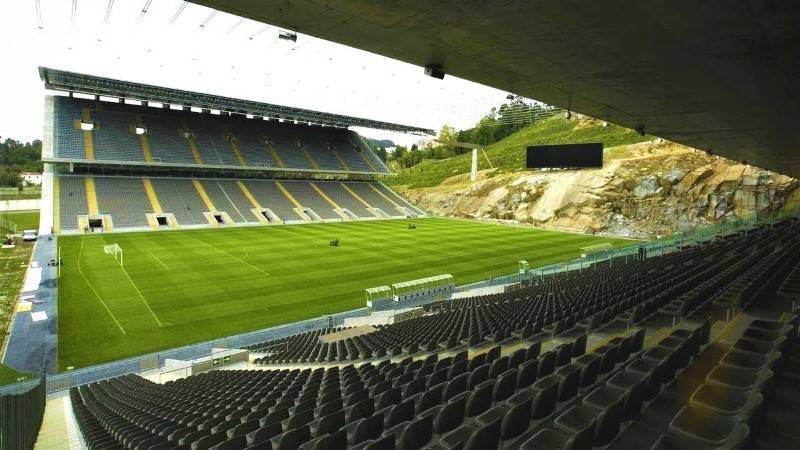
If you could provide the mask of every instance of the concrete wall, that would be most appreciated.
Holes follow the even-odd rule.
[[[36,210],[40,209],[40,205],[41,203],[40,199],[31,199],[29,200],[12,200],[0,201],[0,211],[17,211],[32,210]]]

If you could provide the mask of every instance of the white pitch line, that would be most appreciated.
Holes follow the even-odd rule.
[[[150,313],[155,320],[159,327],[163,327],[163,323],[159,319],[152,309],[148,302],[142,294],[134,282],[125,268],[123,266],[119,267],[128,279],[131,285],[134,289]],[[101,237],[104,243],[106,242],[104,238],[105,237]]]
[[[81,265],[80,263],[82,254],[83,246],[85,238],[81,238],[81,244],[79,249],[78,262],[78,269],[79,273],[90,288],[94,294],[104,307],[107,312],[123,334],[127,334],[123,327],[97,292],[91,283],[82,271]]]
[[[150,306],[148,302],[142,294],[132,279],[124,267],[120,267],[141,299],[157,323],[159,327],[163,327],[163,324],[156,315]]]
[[[147,252],[161,265],[167,270],[171,270],[170,269],[165,263],[149,250],[146,249]]]
[[[192,236],[192,238],[204,244],[237,260],[264,274],[265,275],[270,276],[270,273],[269,273],[250,263],[238,257],[207,242],[201,239]]]

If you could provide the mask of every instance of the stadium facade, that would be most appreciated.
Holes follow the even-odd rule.
[[[45,87],[60,94],[45,97],[45,127],[42,159],[45,163],[40,232],[61,234],[95,232],[158,230],[186,228],[383,219],[416,216],[423,213],[380,182],[391,171],[350,126],[371,127],[403,132],[431,133],[422,128],[158,87],[40,68]]]

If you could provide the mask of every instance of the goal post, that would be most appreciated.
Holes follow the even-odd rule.
[[[123,250],[118,244],[114,243],[115,244],[104,245],[104,254],[113,254],[118,263],[120,267],[124,267],[123,262]]]

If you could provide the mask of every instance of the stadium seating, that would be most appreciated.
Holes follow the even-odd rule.
[[[604,262],[582,271],[545,276],[514,292],[442,302],[426,306],[426,315],[383,327],[372,333],[321,345],[320,336],[340,329],[320,329],[250,348],[265,355],[255,361],[264,370],[212,371],[161,385],[131,375],[73,389],[69,396],[88,448],[125,447],[147,449],[177,448],[432,449],[654,449],[744,448],[749,442],[776,443],[781,436],[797,436],[796,426],[769,405],[795,406],[800,359],[796,349],[800,311],[776,295],[800,261],[798,224],[787,222],[642,260]],[[730,289],[742,293],[732,302],[719,302]],[[764,273],[771,273],[769,290],[763,289]],[[724,321],[731,308],[744,311]]]
[[[296,210],[295,201],[303,208],[308,208],[309,219],[330,220],[334,221],[402,217],[419,212],[380,183],[346,181],[270,180],[239,180],[224,178],[203,178],[149,177],[145,180],[141,177],[61,175],[56,179],[59,184],[59,213],[62,232],[79,231],[79,217],[94,214],[111,216],[115,229],[150,229],[147,213],[173,214],[179,227],[209,226],[210,221],[205,212],[225,212],[234,224],[257,224],[263,222],[253,210],[258,209],[248,197],[255,199],[260,208],[269,208],[281,222],[302,222],[305,218]],[[158,204],[152,203],[147,192],[147,182],[153,189],[152,195]],[[91,179],[94,191],[87,190],[87,179]],[[97,205],[97,211],[93,214],[88,206],[93,203]],[[96,199],[90,200],[93,191]]]
[[[214,116],[169,109],[101,102],[65,97],[54,97],[54,157],[70,160],[120,161],[189,166],[199,165],[297,169],[316,171],[388,173],[388,168],[374,153],[364,146],[357,134],[349,130],[274,121],[256,120],[224,115]],[[79,128],[80,121],[87,118],[95,127],[89,134]],[[136,127],[147,129],[145,135],[136,135]]]
[[[572,273],[535,280],[531,286],[509,293],[463,299],[428,305],[426,309],[434,314],[382,327],[376,332],[331,343],[298,340],[288,342],[283,349],[257,361],[263,364],[277,364],[352,360],[363,359],[365,354],[379,356],[409,354],[440,348],[453,348],[466,344],[474,346],[486,342],[501,342],[513,336],[529,339],[554,337],[577,330],[596,330],[614,323],[631,327],[656,314],[677,317],[689,316],[702,310],[704,306],[725,294],[725,282],[730,283],[731,277],[746,278],[748,274],[764,266],[753,263],[797,259],[790,254],[797,248],[790,245],[775,253],[754,233],[747,238],[736,239],[627,264],[615,264],[581,273]],[[671,310],[678,304],[680,313]]]

